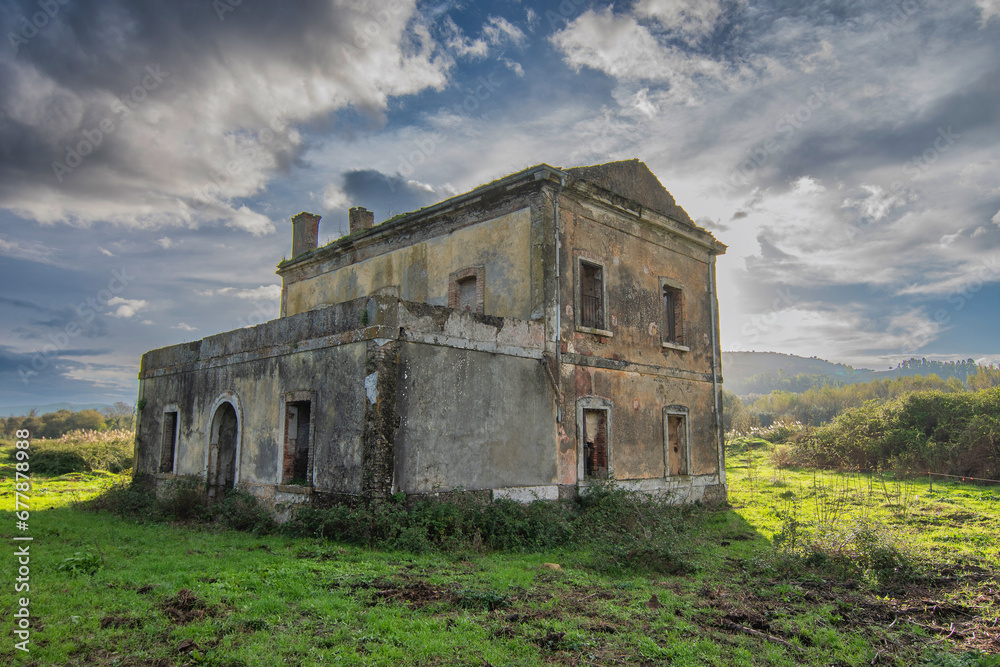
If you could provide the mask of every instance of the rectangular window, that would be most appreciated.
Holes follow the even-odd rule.
[[[683,296],[681,290],[664,285],[663,291],[664,309],[664,341],[674,343],[683,344],[683,337],[681,333],[683,319],[682,312]]]
[[[585,476],[595,478],[607,479],[608,471],[608,445],[607,410],[601,409],[583,409],[584,429],[584,446]]]
[[[461,310],[475,312],[477,311],[477,281],[474,275],[457,281],[458,287],[458,308]]]
[[[286,403],[285,429],[285,444],[282,475],[282,484],[310,485],[310,444],[311,402],[307,400],[301,401],[291,401]]]
[[[474,266],[458,270],[449,274],[448,307],[480,314],[484,314],[485,290],[484,280],[485,276],[485,266]]]
[[[603,271],[601,266],[580,260],[580,326],[597,329],[604,329],[603,276]]]
[[[662,303],[661,344],[665,347],[686,350],[686,326],[684,312],[685,301],[683,286],[670,279],[660,277],[660,284]]]
[[[688,457],[686,416],[681,414],[674,414],[666,413],[665,420],[666,472],[668,477],[688,475],[687,461]]]
[[[178,413],[174,411],[163,412],[163,422],[161,440],[161,447],[160,472],[165,473],[173,473],[175,453],[178,435]]]

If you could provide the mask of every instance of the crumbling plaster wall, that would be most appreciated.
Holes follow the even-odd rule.
[[[466,267],[481,266],[485,267],[484,314],[529,319],[539,311],[538,290],[532,290],[533,274],[539,267],[538,262],[532,262],[532,217],[530,205],[402,247],[386,251],[315,276],[286,284],[285,306],[287,314],[296,314],[323,304],[337,303],[362,297],[387,287],[398,286],[400,297],[405,300],[445,306],[448,298],[449,276],[453,272]]]
[[[711,341],[712,322],[709,297],[709,266],[711,258],[708,252],[653,226],[569,196],[562,196],[560,220],[564,233],[563,266],[561,288],[563,309],[562,333],[568,352],[622,360],[705,374],[712,372]],[[606,267],[605,284],[606,327],[614,336],[606,337],[577,331],[576,296],[579,289],[579,261],[580,257],[598,261]],[[678,351],[660,347],[663,309],[659,278],[665,277],[683,285],[685,297],[685,344],[690,351]]]
[[[150,351],[143,356],[140,372],[140,398],[143,402],[137,436],[137,473],[158,474],[164,409],[174,404],[180,412],[176,474],[205,477],[205,455],[214,408],[219,398],[228,397],[236,404],[240,422],[239,477],[243,484],[273,485],[280,483],[280,461],[284,439],[285,395],[295,391],[310,391],[316,396],[313,410],[316,438],[312,442],[316,491],[353,494],[361,492],[362,442],[365,394],[358,390],[364,380],[368,338],[393,331],[394,309],[386,316],[377,299],[362,299],[205,338],[200,341]]]
[[[575,404],[581,397],[594,396],[611,400],[613,429],[610,460],[614,478],[621,480],[645,480],[665,477],[663,408],[678,405],[688,408],[690,476],[719,474],[719,442],[715,416],[715,388],[712,383],[712,314],[709,288],[711,255],[705,248],[631,215],[565,192],[560,199],[560,224],[563,235],[562,268],[560,281],[563,351],[560,372],[563,395],[563,422],[560,429],[560,483],[577,482],[579,448]],[[580,258],[591,260],[604,266],[605,327],[610,336],[580,330],[577,319]],[[662,346],[663,308],[660,277],[684,286],[684,350]],[[657,220],[657,213],[633,212]]]
[[[140,472],[155,473],[159,457],[163,409],[170,404],[179,408],[179,440],[176,474],[205,477],[205,459],[213,408],[218,398],[235,395],[240,421],[239,477],[241,484],[280,484],[279,468],[284,440],[285,395],[291,391],[313,391],[317,404],[313,406],[316,434],[323,434],[313,442],[314,482],[316,491],[355,494],[361,491],[363,393],[356,390],[363,382],[366,353],[365,341],[336,346],[143,379],[143,396],[147,399],[140,418],[139,449],[142,453]]]
[[[555,484],[557,474],[555,401],[541,361],[537,359],[408,342],[402,349],[398,390],[399,411],[401,419],[396,451],[396,476],[398,488],[409,493],[428,493],[453,490],[459,487],[470,490]]]

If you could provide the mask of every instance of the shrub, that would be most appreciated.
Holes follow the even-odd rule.
[[[102,559],[99,555],[89,552],[77,552],[72,556],[65,559],[58,565],[57,570],[68,573],[74,576],[81,574],[91,576],[96,573],[102,564]]]
[[[254,495],[241,491],[231,491],[211,506],[206,504],[204,492],[198,480],[179,480],[158,500],[149,486],[138,480],[126,486],[117,486],[86,505],[90,508],[147,520],[191,520],[214,521],[226,528],[261,533],[281,532],[288,535],[325,538],[361,545],[401,549],[416,553],[432,550],[492,549],[497,550],[532,550],[574,545],[592,548],[594,568],[616,570],[641,570],[675,574],[692,570],[679,544],[685,517],[697,510],[691,506],[671,506],[669,497],[656,497],[620,488],[612,482],[591,486],[577,504],[543,500],[525,504],[504,498],[489,502],[472,494],[457,494],[449,498],[423,497],[407,505],[405,496],[322,508],[311,506],[299,508],[290,521],[279,528],[270,512]]]
[[[797,442],[794,458],[817,465],[837,465],[863,470],[897,469],[903,472],[938,472],[955,475],[994,478],[1000,470],[1000,387],[971,393],[917,392],[883,404],[872,401],[860,407],[846,411],[832,422]]]
[[[89,472],[99,470],[120,473],[132,467],[134,442],[134,432],[125,430],[111,430],[109,431],[75,431],[51,440],[41,439],[33,440],[31,446],[32,472],[43,475],[60,475],[72,472]],[[9,457],[13,460],[14,450],[10,450]]]
[[[276,522],[268,509],[260,503],[255,496],[244,491],[229,490],[225,496],[211,507],[211,515],[223,526],[230,529],[251,532],[255,534],[267,534],[273,532],[277,526]]]
[[[170,481],[168,488],[155,502],[157,510],[166,518],[184,521],[207,517],[208,510],[205,492],[200,480],[192,478],[177,478]]]
[[[100,495],[82,505],[85,509],[96,511],[107,511],[119,516],[144,519],[155,519],[160,518],[156,498],[149,487],[140,480],[133,479],[130,483],[115,485]]]

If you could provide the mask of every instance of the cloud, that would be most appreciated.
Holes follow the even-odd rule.
[[[695,41],[708,35],[713,29],[723,10],[721,2],[717,0],[697,0],[681,3],[674,0],[639,0],[635,7],[635,14],[640,17],[656,19],[664,28],[674,30]]]
[[[999,211],[992,217],[991,222],[996,226],[1000,227],[1000,211]]]
[[[510,23],[507,19],[497,16],[491,16],[483,28],[483,34],[487,41],[492,45],[497,45],[509,42],[519,46],[526,41],[526,36],[522,30]]]
[[[1000,17],[1000,0],[975,0],[977,8],[980,10],[980,24],[985,27],[985,26],[993,17]]]
[[[338,182],[332,183],[323,191],[323,203],[329,209],[340,210],[359,205],[377,212],[375,224],[395,214],[412,211],[436,202],[443,198],[444,193],[427,184],[395,174],[391,175],[372,169],[348,170],[342,174]]]
[[[106,255],[104,256],[114,257],[115,255],[114,253],[100,246],[98,246],[98,248],[102,254]]]
[[[44,264],[55,265],[57,263],[54,257],[54,251],[50,248],[36,242],[30,241],[8,241],[5,237],[0,237],[0,254],[9,257]]]
[[[182,330],[188,332],[196,331],[197,327],[191,326],[183,322],[181,322],[176,325],[170,328],[175,329]]]
[[[0,296],[0,304],[3,304],[26,309],[42,312],[49,312],[49,309],[44,308],[33,302],[27,301],[28,300]]]
[[[632,15],[615,14],[610,6],[600,11],[588,10],[550,38],[555,47],[563,54],[564,61],[576,70],[586,67],[600,71],[614,78],[621,84],[653,83],[664,84],[667,88],[649,96],[668,103],[698,104],[702,101],[703,91],[713,87],[725,89],[736,86],[750,75],[749,70],[695,51],[678,48],[653,34],[650,26],[640,23],[636,16],[652,16],[688,31],[702,31],[705,24],[718,16],[703,8],[715,3],[699,3],[692,11],[668,9],[669,3],[650,2],[643,5],[645,12]]]
[[[475,59],[483,59],[488,53],[489,47],[484,39],[470,40],[450,16],[445,18],[443,29],[445,36],[445,46],[454,52],[460,57],[469,57]]]
[[[115,296],[108,301],[107,305],[114,308],[106,314],[112,317],[127,319],[136,315],[138,311],[144,308],[148,305],[145,300],[133,299],[126,299]]]
[[[198,291],[198,294],[209,297],[216,296],[231,296],[240,299],[256,301],[257,300],[271,300],[275,301],[280,298],[281,290],[280,285],[275,284],[273,285],[263,285],[257,288],[241,289],[230,287]]]
[[[403,0],[377,16],[345,3],[308,3],[291,10],[271,3],[242,3],[220,22],[210,1],[189,2],[181,12],[171,2],[131,3],[121,0],[99,0],[83,6],[64,5],[45,28],[0,67],[0,154],[0,206],[33,221],[89,226],[100,220],[135,228],[186,227],[217,223],[257,235],[273,232],[273,223],[245,199],[260,194],[269,181],[298,162],[310,143],[298,127],[351,107],[378,122],[392,98],[445,87],[451,61],[443,56],[411,0]],[[0,19],[0,27],[16,30],[16,17],[38,11],[35,0],[19,0]]]
[[[846,198],[841,205],[845,208],[853,208],[858,210],[862,219],[869,222],[881,222],[894,209],[907,203],[911,198],[906,191],[894,192],[887,191],[878,185],[861,185],[861,190],[868,193],[856,199]]]
[[[165,236],[155,241],[160,247],[164,249],[168,249],[174,246],[175,242],[168,237]]]

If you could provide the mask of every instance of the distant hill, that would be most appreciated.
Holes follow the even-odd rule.
[[[935,374],[944,379],[955,377],[965,382],[969,374],[975,373],[978,367],[973,359],[954,362],[944,362],[913,358],[901,363],[894,369],[883,371],[868,369],[856,369],[849,365],[836,363],[814,357],[809,358],[773,352],[723,352],[723,368],[724,388],[741,396],[756,394],[767,394],[777,389],[795,392],[805,391],[812,387],[827,385],[840,385],[907,376],[926,376]]]
[[[38,416],[39,415],[56,412],[62,409],[66,409],[74,412],[91,409],[100,410],[108,406],[105,404],[82,404],[60,403],[52,403],[54,404],[36,405],[8,406],[0,406],[0,417],[19,416],[27,416],[33,408]]]

